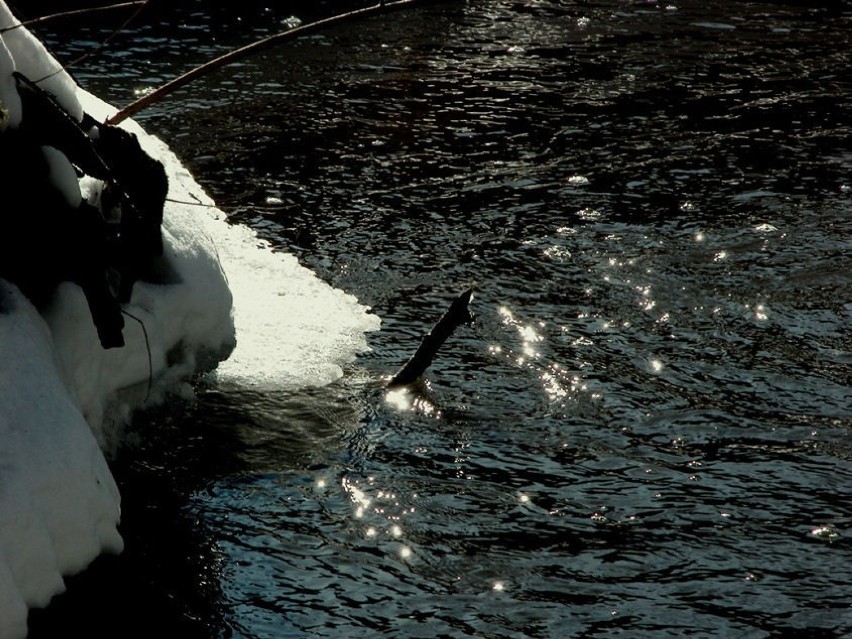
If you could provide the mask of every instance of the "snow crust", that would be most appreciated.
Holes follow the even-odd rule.
[[[0,639],[26,637],[28,608],[44,606],[65,588],[62,577],[81,571],[101,552],[121,552],[119,492],[104,455],[120,443],[122,427],[133,411],[177,393],[192,393],[190,382],[199,371],[209,371],[230,354],[208,377],[225,388],[293,388],[322,385],[342,376],[342,367],[367,347],[365,332],[377,329],[380,321],[353,297],[329,286],[289,255],[273,251],[248,228],[230,225],[165,143],[128,121],[122,126],[134,132],[145,150],[164,164],[170,183],[162,230],[167,269],[161,283],[136,282],[127,311],[124,348],[102,349],[84,294],[74,283],[60,284],[49,308],[39,312],[12,284],[0,279]],[[101,122],[116,109],[78,88],[38,41],[24,27],[0,33],[0,131],[21,123],[21,104],[11,73],[18,69],[33,80],[52,75],[42,86],[78,121],[86,111]],[[97,182],[87,177],[76,184],[68,159],[58,150],[44,146],[54,184],[72,201],[79,196],[97,200]],[[0,30],[18,22],[0,0]],[[0,215],[4,214],[2,195],[5,188],[0,175]]]
[[[354,360],[357,354],[368,349],[365,333],[379,329],[381,319],[371,313],[353,296],[330,286],[298,262],[295,256],[274,250],[249,227],[228,224],[222,211],[204,207],[175,205],[175,212],[193,219],[212,215],[217,222],[206,225],[204,229],[224,267],[232,295],[237,338],[235,351],[211,373],[210,379],[224,386],[256,389],[292,389],[325,385],[343,376],[342,367]],[[166,145],[154,136],[140,136],[143,148],[172,168],[170,197],[183,201],[197,201],[209,207],[215,204],[200,188]]]

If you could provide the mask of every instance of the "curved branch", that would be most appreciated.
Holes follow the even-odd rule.
[[[302,36],[314,33],[333,25],[382,13],[405,8],[418,4],[423,4],[424,0],[396,0],[388,3],[383,0],[378,4],[326,18],[272,35],[222,55],[207,62],[162,85],[152,92],[123,108],[107,120],[106,124],[115,125],[132,116],[181,87],[206,74],[262,50]]]

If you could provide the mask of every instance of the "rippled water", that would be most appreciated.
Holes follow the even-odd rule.
[[[585,2],[473,0],[443,3],[337,29],[267,52],[189,87],[139,118],[169,141],[236,222],[249,224],[332,283],[371,305],[384,322],[367,353],[338,385],[296,393],[244,393],[204,387],[195,406],[168,408],[137,423],[141,441],[113,463],[124,493],[126,554],[103,562],[35,622],[33,634],[93,622],[83,614],[105,599],[132,629],[180,628],[186,636],[281,637],[313,636],[654,637],[840,637],[852,634],[852,401],[850,370],[852,191],[852,10],[843,2]],[[76,71],[82,83],[116,104],[219,52],[278,29],[288,15],[327,16],[342,3],[269,9],[243,2],[241,19],[194,3],[157,15]],[[474,284],[476,323],[451,337],[417,393],[387,395],[379,381],[402,364],[455,295]],[[103,38],[110,25],[92,24],[71,44],[55,36],[71,56]]]

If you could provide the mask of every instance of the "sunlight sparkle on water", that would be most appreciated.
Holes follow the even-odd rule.
[[[344,477],[341,482],[343,488],[358,508],[356,512],[356,517],[360,517],[363,516],[364,509],[368,508],[372,502],[370,498],[348,478]]]
[[[144,87],[140,87],[133,90],[133,95],[137,98],[141,98],[149,95],[153,93],[156,87],[148,86]]]
[[[656,301],[650,299],[646,299],[640,304],[640,308],[644,311],[650,311],[654,309],[656,305]]]
[[[547,372],[541,374],[541,378],[546,395],[547,394],[551,401],[555,401],[567,397],[568,392],[561,383],[561,380],[554,374]]]
[[[441,418],[441,413],[435,405],[427,399],[410,390],[409,388],[404,387],[390,390],[385,394],[385,402],[397,410],[403,412],[412,411],[437,418]]]
[[[599,220],[603,217],[602,213],[598,210],[593,209],[589,208],[585,208],[577,212],[578,217],[586,221],[595,221]]]
[[[809,532],[810,536],[823,540],[830,541],[836,540],[839,536],[836,530],[830,525],[825,525],[814,528]]]
[[[755,226],[754,229],[755,232],[766,233],[773,232],[778,230],[778,228],[768,223],[762,223]]]
[[[500,307],[497,312],[503,319],[504,324],[515,327],[522,342],[521,349],[524,356],[517,359],[517,364],[521,366],[526,364],[527,359],[537,358],[540,353],[531,345],[543,341],[544,337],[531,324],[523,325],[515,318],[511,310],[505,307]],[[492,353],[500,352],[500,347],[492,347]],[[543,327],[545,322],[538,322],[539,327]]]
[[[543,337],[539,334],[536,331],[532,326],[525,326],[523,327],[519,327],[518,331],[521,337],[525,342],[532,343],[543,341]]]
[[[399,411],[406,411],[411,410],[413,403],[413,395],[407,388],[400,388],[388,391],[385,396],[385,401]]]
[[[543,252],[544,256],[554,261],[563,262],[571,258],[572,254],[571,251],[566,248],[557,246],[553,246],[546,248]]]

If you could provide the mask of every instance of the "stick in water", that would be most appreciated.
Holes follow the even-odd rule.
[[[452,333],[458,325],[472,322],[473,318],[468,307],[473,295],[473,289],[468,289],[455,300],[447,311],[433,328],[431,332],[424,337],[418,349],[405,365],[388,383],[389,388],[404,386],[415,382],[431,364],[439,348]]]

